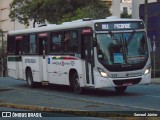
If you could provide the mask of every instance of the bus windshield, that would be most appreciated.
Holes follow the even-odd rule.
[[[134,31],[132,32],[114,33],[111,32],[107,33],[98,33],[97,36],[97,56],[100,63],[106,65],[115,65],[129,64],[131,65],[136,64],[143,63],[147,60],[148,56],[148,49],[146,36],[145,32],[138,32]]]

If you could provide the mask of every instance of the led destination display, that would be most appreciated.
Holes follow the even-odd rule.
[[[110,31],[115,30],[113,31],[120,30],[127,30],[140,29],[144,29],[144,25],[143,22],[139,21],[130,21],[132,22],[128,21],[125,21],[121,22],[107,22],[103,23],[105,22],[101,23],[96,23],[95,26],[95,30],[98,31],[105,31],[112,30]]]

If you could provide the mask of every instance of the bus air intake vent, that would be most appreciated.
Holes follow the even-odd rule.
[[[136,79],[132,79],[118,80],[113,80],[114,84],[118,86],[128,85],[132,85],[137,84],[141,81],[142,78],[134,78]]]

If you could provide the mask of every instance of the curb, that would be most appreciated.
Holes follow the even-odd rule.
[[[59,113],[73,116],[73,115],[85,117],[101,117],[105,118],[112,117],[133,117],[133,115],[131,114],[126,114],[126,113],[122,111],[121,113],[121,111],[117,112],[119,111],[115,112],[113,110],[113,112],[97,111],[86,111],[82,110],[70,109],[62,108],[46,107],[41,106],[25,105],[20,104],[6,103],[2,103],[1,101],[0,106],[1,107],[11,108],[20,109],[34,111],[42,112],[55,113]]]
[[[151,81],[152,84],[160,84],[160,78],[152,78]]]

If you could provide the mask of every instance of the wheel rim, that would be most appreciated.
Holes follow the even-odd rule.
[[[32,85],[31,76],[29,72],[27,74],[27,82],[29,87],[33,86]]]
[[[28,85],[31,86],[31,79],[29,75],[28,80]]]

